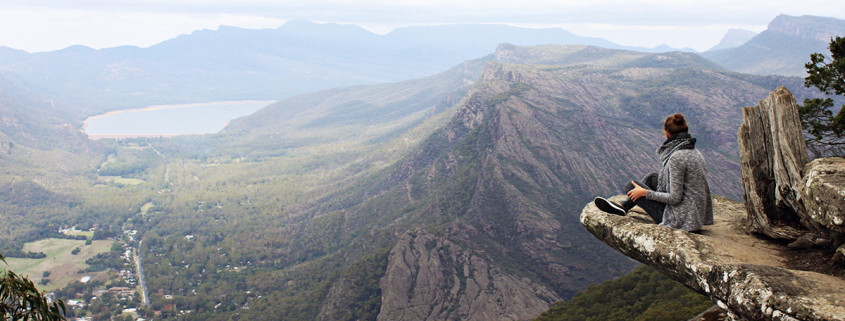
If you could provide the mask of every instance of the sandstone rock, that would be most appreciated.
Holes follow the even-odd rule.
[[[686,321],[724,321],[729,320],[726,312],[717,305],[714,306],[691,319]]]
[[[833,257],[834,262],[845,265],[845,243],[837,248]]]
[[[490,265],[483,256],[461,248],[450,241],[422,231],[404,233],[390,253],[387,271],[380,284],[382,291],[382,306],[377,320],[405,320],[528,320],[548,309],[550,302],[561,300],[553,292],[526,279],[506,274]]]
[[[845,159],[839,158],[825,158],[815,160],[806,166],[806,175],[801,186],[801,197],[810,222],[808,227],[814,230],[828,230],[838,233],[845,233]]]
[[[798,200],[803,168],[808,161],[807,153],[795,100],[791,93],[784,87],[779,87],[766,98],[760,101],[757,106],[743,108],[743,122],[738,132],[741,172],[744,189],[745,204],[748,215],[749,231],[757,233],[761,233],[773,238],[795,240],[804,233],[798,223],[799,219],[806,216],[802,203]]]
[[[783,261],[783,253],[789,250],[783,245],[764,241],[744,232],[745,209],[741,203],[714,196],[715,224],[704,228],[700,233],[690,233],[653,224],[642,212],[621,216],[603,213],[590,202],[581,213],[581,223],[595,236],[628,256],[653,267],[700,293],[707,295],[735,320],[845,320],[845,280],[830,275],[789,269]]]

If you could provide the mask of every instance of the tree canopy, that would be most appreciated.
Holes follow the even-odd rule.
[[[833,98],[813,98],[804,100],[804,105],[799,107],[799,112],[802,122],[802,126],[808,134],[806,138],[809,149],[817,156],[845,156],[845,108],[841,108],[835,115],[833,111],[834,102]],[[805,87],[815,87],[827,95],[845,95],[845,38],[837,37],[831,40],[829,47],[830,58],[818,52],[811,54],[811,61],[805,64],[808,75],[805,79]]]

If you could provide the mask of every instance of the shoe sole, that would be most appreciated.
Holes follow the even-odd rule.
[[[626,211],[620,207],[619,207],[607,200],[601,197],[596,197],[594,200],[594,204],[601,210],[608,213],[616,215],[623,216],[626,214]]]

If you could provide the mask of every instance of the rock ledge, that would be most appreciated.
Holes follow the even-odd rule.
[[[719,197],[714,197],[715,224],[697,233],[691,233],[656,225],[642,212],[637,212],[638,208],[624,217],[602,212],[590,202],[584,209],[580,218],[582,224],[596,237],[630,257],[657,269],[690,288],[709,297],[734,320],[845,320],[845,280],[833,276],[812,272],[793,270],[787,267],[784,254],[789,250],[786,246],[770,242],[748,234],[744,231],[746,211],[742,203]],[[622,196],[616,196],[616,201],[622,200]]]

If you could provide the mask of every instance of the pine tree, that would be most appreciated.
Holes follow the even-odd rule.
[[[845,108],[840,108],[839,112],[833,113],[834,100],[830,98],[823,99],[819,98],[805,99],[803,106],[799,106],[799,112],[802,122],[802,126],[808,134],[806,138],[809,149],[817,156],[845,156]],[[805,64],[808,75],[805,79],[805,87],[815,87],[827,95],[845,95],[845,38],[837,37],[831,40],[829,47],[830,54],[829,58],[820,53],[811,54],[811,61]]]

